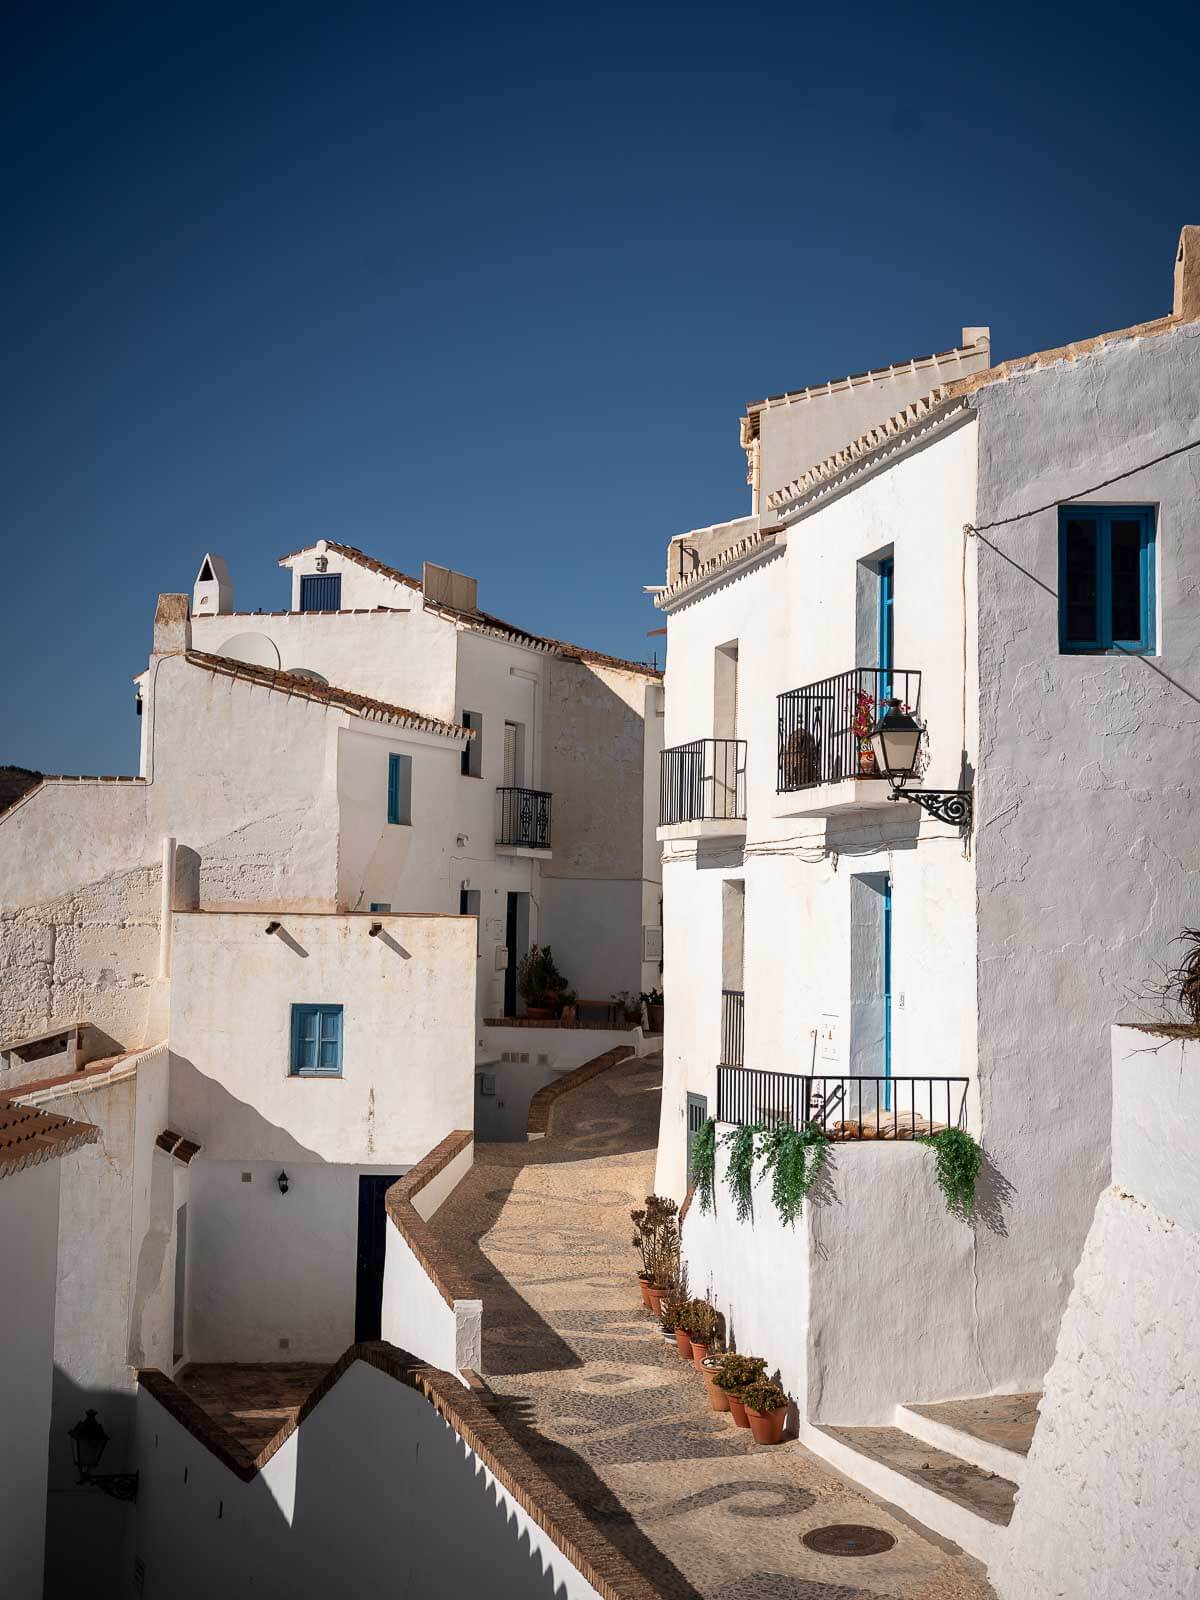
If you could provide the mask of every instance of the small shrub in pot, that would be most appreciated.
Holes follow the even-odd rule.
[[[787,1394],[780,1385],[764,1378],[744,1386],[739,1397],[746,1411],[750,1427],[757,1442],[765,1444],[781,1443],[789,1403]]]

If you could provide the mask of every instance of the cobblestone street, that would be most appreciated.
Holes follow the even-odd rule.
[[[986,1600],[992,1593],[977,1564],[837,1474],[795,1440],[778,1447],[758,1446],[726,1416],[708,1410],[702,1378],[667,1344],[640,1302],[628,1212],[652,1187],[661,1077],[656,1063],[632,1059],[560,1099],[546,1140],[476,1146],[474,1169],[436,1214],[432,1224],[468,1265],[483,1298],[483,1371],[497,1398],[497,1416],[666,1598],[680,1600],[849,1600],[881,1595],[914,1600]],[[892,1534],[896,1545],[881,1555],[852,1557],[815,1554],[800,1542],[811,1529],[845,1523],[865,1523]]]

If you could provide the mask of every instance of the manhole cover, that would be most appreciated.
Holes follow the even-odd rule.
[[[801,1537],[803,1544],[817,1553],[848,1557],[855,1557],[879,1554],[891,1549],[895,1543],[895,1538],[880,1528],[864,1525],[832,1525],[812,1530]]]

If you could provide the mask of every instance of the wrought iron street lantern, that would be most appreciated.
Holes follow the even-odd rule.
[[[894,697],[883,702],[883,714],[870,732],[870,741],[878,769],[889,781],[892,800],[911,800],[938,820],[969,829],[973,819],[973,796],[970,790],[904,789],[905,785],[915,776],[925,730],[921,723]]]
[[[99,1474],[95,1472],[109,1441],[109,1436],[99,1421],[95,1410],[88,1408],[85,1418],[69,1430],[73,1459],[78,1475],[77,1482],[97,1487],[112,1497],[129,1501],[137,1500],[138,1473]]]

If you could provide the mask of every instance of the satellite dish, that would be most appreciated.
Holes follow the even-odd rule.
[[[244,633],[232,637],[220,646],[216,653],[225,658],[274,671],[280,669],[280,654],[275,644],[267,635],[256,633]]]
[[[328,680],[314,670],[303,667],[290,667],[286,670],[289,675],[321,685],[328,685]]]

